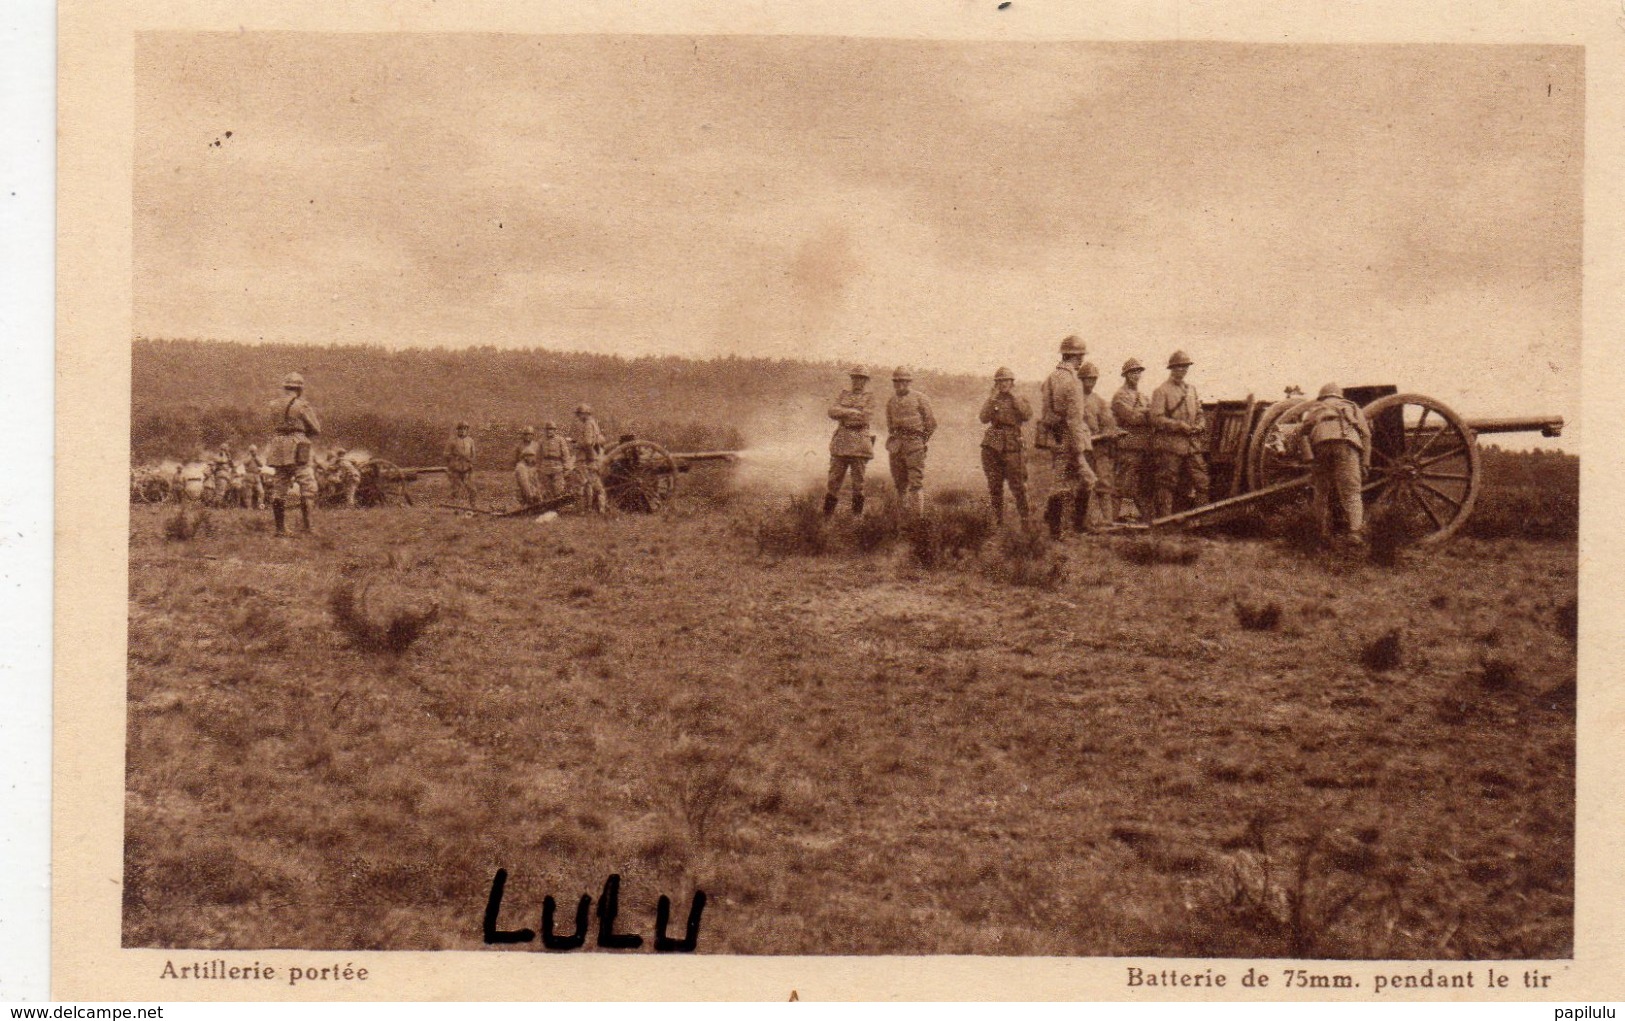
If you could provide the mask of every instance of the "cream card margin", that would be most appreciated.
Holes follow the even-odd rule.
[[[1537,962],[1554,983],[1530,999],[1571,1000],[1625,997],[1625,914],[1617,872],[1625,857],[1621,786],[1625,705],[1617,686],[1621,661],[1619,600],[1625,560],[1615,543],[1623,481],[1616,450],[1625,433],[1610,399],[1623,379],[1615,362],[1625,268],[1625,0],[1389,0],[1349,3],[1016,0],[1001,12],[995,0],[925,0],[887,5],[857,0],[734,3],[679,0],[568,5],[529,0],[385,0],[245,2],[208,0],[62,0],[59,15],[57,453],[53,836],[52,996],[57,1000],[300,999],[785,999],[794,988],[803,999],[1206,999],[1204,991],[1163,990],[1137,998],[1123,984],[1125,959],[667,957],[601,954],[244,952],[179,953],[120,948],[125,716],[128,446],[130,375],[134,32],[145,30],[257,30],[564,33],[805,34],[961,39],[1221,40],[1287,43],[1541,43],[1585,46],[1586,83],[1581,584],[1576,946],[1573,962]],[[369,968],[369,980],[344,987],[183,983],[158,978],[166,959],[216,957],[289,965],[354,963]],[[1258,996],[1233,984],[1214,999],[1280,998],[1280,989]],[[1338,963],[1336,970],[1369,977],[1378,966]],[[1260,962],[1224,961],[1232,975]]]

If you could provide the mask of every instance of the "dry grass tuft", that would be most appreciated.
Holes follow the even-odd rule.
[[[1052,591],[1063,585],[1067,577],[1067,565],[1065,557],[1055,550],[1049,537],[1040,530],[1021,529],[1005,532],[1000,539],[997,557],[990,560],[984,565],[984,573],[992,579],[1011,585]]]
[[[783,513],[770,515],[757,522],[755,534],[759,553],[777,557],[796,556],[816,556],[824,554],[830,548],[820,496],[810,493],[793,497]]]
[[[934,569],[948,565],[967,556],[978,555],[992,534],[991,522],[981,508],[972,504],[954,503],[934,507],[919,517],[906,523],[905,530],[910,556],[914,563],[927,569]]]
[[[347,581],[334,588],[329,601],[330,612],[337,627],[359,649],[372,653],[399,655],[407,651],[440,616],[440,605],[434,604],[420,612],[404,609],[396,610],[385,624],[374,621],[367,612],[365,586],[358,588]]]
[[[1377,512],[1369,516],[1366,523],[1366,534],[1369,558],[1372,563],[1385,567],[1397,567],[1404,563],[1404,552],[1425,534],[1425,529],[1415,515],[1390,509]]]
[[[1403,660],[1401,633],[1396,627],[1365,646],[1360,655],[1360,661],[1367,669],[1378,672],[1392,671],[1400,666]]]
[[[1520,671],[1516,662],[1502,657],[1490,657],[1482,663],[1477,678],[1478,685],[1486,691],[1507,691],[1517,686],[1520,676]]]
[[[1283,613],[1281,605],[1277,602],[1258,604],[1237,600],[1235,610],[1239,624],[1243,629],[1257,631],[1272,631],[1278,629],[1282,621]]]
[[[1164,538],[1141,538],[1116,546],[1118,554],[1126,560],[1139,566],[1164,565],[1191,565],[1201,558],[1202,549],[1194,544]]]

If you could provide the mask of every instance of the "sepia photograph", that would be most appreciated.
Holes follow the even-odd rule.
[[[124,949],[643,954],[1561,962],[1575,957],[1585,48],[1565,45],[1011,41],[843,36],[139,31],[134,38],[127,633],[119,941]],[[1153,961],[1129,968],[1128,986],[1191,985]],[[214,959],[188,952],[162,966],[201,979]],[[1478,972],[1440,967],[1441,987]]]

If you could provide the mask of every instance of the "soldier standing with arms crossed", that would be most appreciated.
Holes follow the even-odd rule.
[[[475,441],[469,434],[469,423],[460,420],[456,425],[456,432],[447,445],[445,452],[451,500],[455,501],[459,493],[466,494],[468,506],[477,507],[477,493],[472,483],[472,476],[476,453]]]
[[[1083,416],[1084,394],[1077,372],[1086,352],[1085,344],[1073,334],[1060,343],[1061,362],[1041,386],[1042,405],[1037,446],[1050,448],[1053,467],[1053,490],[1046,501],[1045,520],[1052,538],[1060,539],[1070,500],[1072,527],[1079,533],[1085,532],[1091,492],[1098,481],[1085,456],[1091,446],[1089,432]]]
[[[1149,496],[1152,473],[1148,461],[1151,433],[1148,416],[1149,400],[1138,388],[1145,369],[1137,359],[1131,358],[1124,363],[1122,371],[1124,384],[1114,396],[1112,402],[1113,417],[1123,432],[1117,443],[1115,470],[1116,474],[1111,511],[1112,522],[1122,520],[1121,507],[1123,494],[1128,494],[1134,501],[1139,521],[1147,521],[1151,518],[1152,501]]]
[[[865,501],[864,482],[868,463],[873,457],[874,436],[870,430],[873,411],[873,393],[867,390],[869,375],[864,366],[856,365],[849,371],[850,387],[840,392],[827,414],[838,423],[830,443],[830,460],[823,511],[825,517],[832,516],[838,505],[840,492],[846,477],[850,474],[852,489],[852,512],[854,516],[862,516]]]
[[[543,427],[543,437],[539,446],[541,491],[545,500],[551,501],[567,494],[568,481],[574,466],[570,442],[558,433],[557,425],[552,421],[546,421]]]
[[[1033,417],[1030,402],[1014,393],[1014,375],[1009,368],[999,367],[994,378],[994,389],[980,410],[979,419],[988,426],[981,443],[982,466],[988,484],[991,512],[996,525],[1003,524],[1004,487],[1009,486],[1023,529],[1030,525],[1030,511],[1027,496],[1022,426]]]
[[[271,500],[277,536],[286,536],[285,517],[289,495],[296,496],[299,502],[304,533],[312,532],[311,509],[317,495],[317,484],[313,463],[312,440],[320,434],[320,424],[314,408],[303,397],[304,382],[301,374],[292,371],[283,380],[286,401],[276,401],[275,433],[268,447],[266,461],[275,471]]]
[[[905,514],[917,516],[923,512],[923,474],[929,441],[937,426],[931,407],[924,394],[911,391],[912,372],[903,366],[898,366],[893,372],[894,394],[887,403],[888,440],[886,444],[891,474]]]
[[[1113,511],[1116,502],[1115,467],[1117,442],[1123,431],[1118,426],[1110,406],[1102,396],[1094,392],[1100,373],[1093,363],[1085,361],[1078,372],[1085,398],[1083,411],[1085,423],[1091,438],[1091,448],[1086,457],[1097,478],[1087,516],[1086,525],[1092,529],[1111,524]]]
[[[1320,535],[1323,542],[1332,543],[1339,518],[1351,540],[1357,544],[1364,544],[1363,474],[1370,468],[1371,429],[1362,409],[1346,398],[1336,384],[1328,383],[1319,391],[1317,400],[1306,408],[1293,442],[1308,445],[1313,457],[1312,481]]]
[[[1153,392],[1147,414],[1153,429],[1152,448],[1155,460],[1155,517],[1164,517],[1174,512],[1176,494],[1193,493],[1196,503],[1205,503],[1209,495],[1209,478],[1200,438],[1206,427],[1205,417],[1197,391],[1184,381],[1193,360],[1184,352],[1176,350],[1167,362],[1171,377]]]

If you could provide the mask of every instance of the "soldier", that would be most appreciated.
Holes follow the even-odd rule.
[[[320,434],[320,425],[315,410],[303,396],[304,382],[300,373],[291,372],[283,379],[284,401],[277,401],[275,413],[275,433],[268,447],[266,461],[276,471],[271,497],[277,536],[286,535],[285,520],[286,506],[290,495],[299,501],[304,532],[311,532],[311,509],[318,493],[311,442]]]
[[[874,436],[870,430],[873,407],[873,394],[867,390],[869,375],[862,365],[854,365],[849,372],[850,387],[840,392],[827,414],[838,423],[830,443],[830,459],[823,512],[825,517],[832,516],[837,506],[842,485],[849,473],[851,478],[853,516],[862,516],[865,500],[864,483],[867,466],[873,456]]]
[[[1184,352],[1176,350],[1168,361],[1170,377],[1153,392],[1147,414],[1153,430],[1152,447],[1155,464],[1154,515],[1161,518],[1174,512],[1176,491],[1182,496],[1199,504],[1208,500],[1209,480],[1201,438],[1207,424],[1197,391],[1184,381],[1193,360]]]
[[[923,512],[923,476],[929,440],[938,426],[925,394],[911,391],[912,372],[903,366],[898,366],[893,372],[894,394],[887,404],[888,439],[886,444],[891,474],[905,514],[917,515]]]
[[[571,431],[571,439],[575,449],[580,480],[580,497],[584,512],[601,514],[608,513],[608,500],[601,474],[602,461],[605,453],[606,440],[589,404],[581,403],[575,410],[575,419]]]
[[[1086,530],[1090,496],[1097,481],[1086,455],[1091,446],[1090,435],[1083,416],[1084,394],[1077,372],[1087,349],[1077,336],[1069,335],[1060,343],[1061,361],[1041,387],[1042,403],[1036,445],[1051,450],[1053,469],[1053,490],[1046,501],[1045,520],[1052,538],[1060,539],[1070,500],[1072,526],[1079,534]]]
[[[568,482],[574,466],[571,445],[568,439],[558,433],[558,426],[552,421],[546,421],[543,427],[543,435],[538,448],[541,491],[545,500],[554,500],[568,493]]]
[[[522,507],[528,507],[541,501],[541,486],[537,463],[539,455],[539,445],[536,441],[536,430],[527,424],[522,431],[519,445],[515,448],[515,476],[517,497]]]
[[[244,485],[244,505],[253,510],[260,510],[265,502],[265,492],[263,476],[264,461],[260,456],[256,445],[250,445],[243,465],[245,474]]]
[[[470,508],[477,506],[478,496],[472,481],[476,451],[475,441],[469,434],[469,424],[465,421],[458,421],[454,435],[447,444],[445,454],[450,495],[449,499],[454,502],[460,494],[465,495]]]
[[[988,425],[981,443],[982,466],[988,485],[992,515],[997,524],[1003,524],[1004,488],[1009,486],[1023,529],[1031,523],[1026,486],[1026,469],[1022,428],[1032,417],[1032,408],[1028,400],[1014,393],[1015,374],[1005,366],[995,372],[993,391],[984,403],[979,414],[979,420]]]
[[[1080,367],[1079,376],[1084,395],[1083,415],[1091,440],[1091,448],[1085,456],[1097,477],[1087,515],[1087,526],[1093,529],[1112,523],[1112,509],[1116,503],[1115,468],[1117,442],[1124,431],[1119,428],[1110,406],[1102,396],[1094,392],[1100,373],[1093,363],[1085,361]]]
[[[1145,369],[1138,359],[1131,358],[1123,364],[1122,373],[1124,384],[1113,397],[1111,408],[1115,422],[1123,431],[1117,442],[1111,517],[1113,521],[1122,520],[1122,499],[1125,493],[1134,500],[1137,516],[1142,521],[1150,520],[1152,503],[1149,496],[1152,473],[1146,462],[1151,442],[1151,432],[1148,416],[1149,402],[1138,386]]]
[[[1323,542],[1332,543],[1339,519],[1351,541],[1359,544],[1365,542],[1362,491],[1363,474],[1370,468],[1371,429],[1364,413],[1336,384],[1328,383],[1320,389],[1317,400],[1304,411],[1293,442],[1307,446],[1313,455],[1313,486],[1320,534]]]
[[[346,507],[353,509],[356,507],[356,495],[362,476],[359,468],[352,459],[347,456],[347,449],[339,448],[336,453],[333,467],[337,483],[341,489]]]
[[[231,484],[233,473],[233,461],[228,447],[222,445],[212,463],[210,477],[212,485],[213,505],[217,507],[229,506],[231,502]]]

